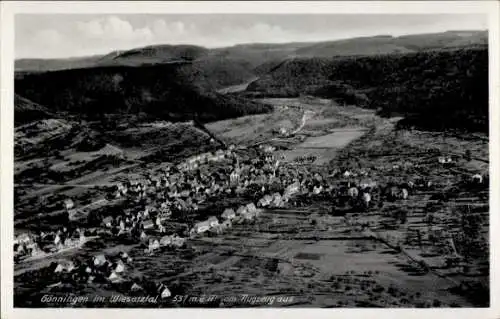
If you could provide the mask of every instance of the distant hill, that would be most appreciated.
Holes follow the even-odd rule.
[[[177,63],[175,62],[190,62],[198,59],[208,54],[209,50],[200,46],[188,45],[158,45],[154,46],[149,46],[130,50],[111,53],[105,56],[97,62],[97,66],[108,66],[112,65],[131,66],[138,66],[146,64]]]
[[[410,49],[397,43],[397,38],[390,36],[379,36],[375,37],[367,37],[319,43],[314,45],[302,48],[296,51],[296,55],[299,57],[322,57],[341,56],[364,55],[399,53],[403,53],[414,52]]]
[[[81,57],[70,58],[60,59],[19,59],[15,61],[15,72],[38,72],[60,70],[78,68],[94,67],[103,57],[103,55],[95,55],[97,56]]]
[[[476,44],[487,44],[487,31],[450,31],[441,33],[401,36],[402,37],[382,36],[364,37],[312,43],[303,42],[274,44],[270,43],[263,43],[243,44],[227,47],[209,49],[193,45],[156,45],[129,50],[112,52],[106,55],[79,58],[46,60],[40,59],[28,59],[16,60],[15,69],[19,72],[50,71],[77,68],[87,68],[101,66],[140,66],[150,64],[186,63],[182,73],[193,81],[196,85],[205,89],[219,89],[225,86],[240,84],[268,72],[277,65],[290,58],[311,57],[326,57],[362,55],[371,55],[416,52],[427,50],[445,49]]]
[[[297,57],[326,57],[339,56],[372,55],[417,52],[423,51],[443,49],[474,45],[486,45],[488,42],[487,31],[448,31],[448,32],[428,34],[409,35],[396,37],[388,36],[361,37],[327,42],[322,42],[298,49],[295,53]]]
[[[460,94],[460,86],[484,79],[484,57],[488,40],[486,31],[450,31],[441,33],[403,36],[399,37],[385,36],[365,37],[314,43],[289,43],[277,44],[267,43],[245,44],[222,48],[209,49],[193,45],[156,45],[91,57],[55,60],[24,59],[16,61],[16,93],[36,104],[45,106],[51,112],[64,112],[97,119],[106,114],[137,116],[175,121],[190,119],[196,114],[202,122],[270,111],[270,107],[248,100],[241,94],[230,96],[214,93],[226,87],[230,87],[253,81],[246,89],[246,96],[296,96],[302,94],[322,95],[375,108],[394,108],[407,113],[422,97],[417,97],[410,101],[404,100],[411,95],[400,96],[391,90],[406,92],[422,88],[421,96],[425,96],[433,85],[440,87],[436,91],[448,90],[446,94]],[[472,66],[470,60],[478,64]],[[455,96],[448,101],[455,101]]]

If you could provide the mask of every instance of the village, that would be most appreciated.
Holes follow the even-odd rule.
[[[428,227],[425,231],[417,230],[416,242],[411,240],[413,232],[408,229],[404,238],[391,234],[380,220],[370,218],[374,212],[391,203],[406,201],[417,194],[435,189],[439,186],[429,179],[421,178],[379,183],[376,179],[381,169],[360,169],[345,167],[330,169],[321,166],[303,165],[307,160],[314,161],[314,156],[305,156],[288,163],[276,153],[276,147],[263,144],[252,148],[230,146],[226,148],[193,156],[175,165],[169,164],[157,171],[146,174],[144,178],[122,181],[108,189],[107,201],[116,201],[121,204],[108,215],[105,208],[98,213],[81,211],[69,197],[62,203],[67,215],[67,222],[54,232],[25,233],[18,235],[14,243],[14,250],[17,263],[42,258],[73,249],[79,249],[87,243],[98,237],[112,237],[119,241],[133,241],[142,248],[141,254],[150,255],[161,254],[162,249],[179,250],[186,249],[199,238],[220,236],[231,232],[233,226],[258,223],[265,210],[299,208],[310,202],[326,202],[329,207],[327,213],[336,216],[345,216],[342,223],[363,236],[381,241],[401,251],[415,245],[421,247],[429,236],[434,238],[432,246],[439,247],[445,246],[446,267],[466,267],[465,258],[459,254],[452,235],[444,235],[442,227]],[[125,274],[136,258],[121,250],[113,255],[96,254],[87,260],[58,259],[49,266],[54,275],[81,283],[106,282],[117,285],[127,282]],[[158,294],[167,301],[173,294],[165,283],[154,284],[130,282],[128,292],[145,291],[145,286],[151,286],[148,291]],[[488,186],[487,176],[475,173],[466,180],[468,186],[483,189]],[[444,167],[452,165],[457,159],[441,155],[434,157],[437,165]],[[404,225],[409,217],[405,212],[401,212],[392,220],[395,225]],[[433,267],[420,258],[414,258],[417,264],[426,269]],[[394,165],[386,170],[397,171],[402,167]]]

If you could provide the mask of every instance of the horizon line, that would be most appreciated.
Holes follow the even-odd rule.
[[[299,41],[277,42],[248,42],[236,43],[231,45],[211,47],[204,46],[191,43],[176,43],[178,44],[160,43],[137,47],[133,47],[122,50],[112,50],[105,53],[99,53],[87,55],[46,58],[30,57],[15,58],[14,61],[25,60],[60,60],[79,59],[95,57],[102,57],[115,52],[124,52],[136,49],[142,49],[150,47],[165,45],[178,46],[195,46],[211,50],[221,49],[247,45],[281,45],[302,43],[305,44],[314,44],[326,42],[333,42],[354,39],[382,37],[388,37],[397,38],[405,36],[420,35],[428,35],[453,32],[489,32],[489,29],[452,29],[444,31],[429,32],[423,33],[407,33],[396,35],[387,34],[365,35],[361,35],[327,40],[311,41]]]

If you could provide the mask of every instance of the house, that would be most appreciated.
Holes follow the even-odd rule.
[[[177,247],[181,247],[184,246],[186,239],[178,236],[174,236],[172,239],[172,245]]]
[[[115,271],[111,271],[111,272],[108,277],[108,280],[113,283],[116,283],[122,281],[122,278],[119,276],[118,275]]]
[[[14,241],[14,243],[27,243],[32,242],[32,237],[27,233],[23,233],[19,235],[18,235]]]
[[[222,233],[224,229],[222,226],[223,225],[217,225],[215,226],[210,229],[210,233],[218,235],[218,234],[222,234]]]
[[[319,186],[314,186],[313,190],[313,194],[318,194],[322,192],[323,191],[323,187],[321,185]]]
[[[123,251],[119,253],[119,258],[123,260],[127,260],[129,257],[128,253]]]
[[[300,186],[299,182],[296,182],[288,186],[285,190],[284,194],[287,194],[285,195],[290,196],[299,192],[300,188]]]
[[[478,174],[476,174],[472,176],[472,181],[477,184],[481,184],[483,183],[483,179],[482,175]]]
[[[362,196],[363,204],[367,207],[368,207],[371,201],[371,195],[369,193],[365,192],[364,194],[363,192],[363,198]]]
[[[255,218],[256,214],[256,212],[251,212],[247,210],[241,215],[243,219],[247,220],[251,220]]]
[[[270,153],[272,152],[275,151],[275,147],[269,145],[265,145],[263,150],[265,151],[263,152]]]
[[[158,240],[156,239],[150,239],[148,249],[149,247],[149,251],[152,251],[160,248],[160,244]]]
[[[222,214],[221,217],[226,220],[230,220],[236,217],[236,214],[233,209],[227,208],[226,208]]]
[[[238,171],[236,170],[234,170],[230,175],[230,182],[234,184],[235,182],[236,184],[239,180],[240,175]]]
[[[14,249],[15,249],[17,254],[21,254],[25,253],[25,245],[21,243],[21,244],[16,243],[15,245],[14,243]],[[17,244],[17,248],[16,250],[16,246]]]
[[[160,284],[157,289],[157,291],[162,299],[171,297],[171,292],[164,284]]]
[[[221,225],[223,229],[226,229],[232,227],[232,221],[230,219],[226,219],[226,221],[225,219]]]
[[[207,220],[210,226],[210,227],[214,227],[218,225],[219,223],[218,219],[214,216],[212,216],[207,219],[209,220]]]
[[[266,199],[262,198],[258,201],[257,206],[260,207],[265,207],[269,205],[269,203],[264,200]]]
[[[121,273],[125,270],[125,266],[122,260],[119,259],[118,261],[113,264],[113,270],[117,273]]]
[[[151,219],[148,219],[144,221],[143,224],[144,229],[150,229],[154,228],[155,224],[154,223]]]
[[[215,153],[215,155],[224,155],[224,150],[219,149],[219,151],[218,149]]]
[[[56,235],[53,242],[55,246],[56,245],[57,245],[61,243],[61,238],[59,234],[56,234]]]
[[[158,215],[155,220],[155,225],[159,227],[162,226],[162,219],[160,215]]]
[[[240,206],[236,212],[237,215],[244,215],[247,211],[247,210],[246,206]]]
[[[194,232],[199,233],[197,234],[203,233],[209,230],[210,228],[210,223],[207,221],[202,221],[204,222],[200,222],[196,224],[195,224],[193,228]]]
[[[113,219],[113,217],[109,216],[105,217],[102,221],[102,223],[105,227],[110,228],[112,227]]]
[[[263,197],[264,200],[270,204],[272,202],[273,198],[271,195],[267,194]]]
[[[406,188],[402,188],[399,194],[399,197],[402,199],[407,199],[408,197],[408,190]]]
[[[104,265],[107,261],[106,257],[102,254],[99,255],[95,256],[94,255],[93,261],[94,265],[98,267]]]
[[[359,193],[358,189],[356,187],[352,187],[348,189],[348,196],[352,198],[354,198],[358,197]]]
[[[163,236],[160,240],[159,242],[161,246],[170,246],[172,243],[172,236],[170,235],[166,235],[168,236]]]
[[[273,197],[272,201],[272,205],[276,207],[280,207],[282,205],[282,201],[281,196],[279,193],[274,193],[272,197]]]
[[[83,211],[82,211],[75,209],[69,209],[68,212],[68,219],[71,221],[76,221],[81,219],[82,218],[86,216],[86,213]]]
[[[133,283],[133,284],[130,289],[131,292],[136,292],[145,290],[142,288],[144,287],[142,287],[136,283]]]
[[[184,190],[180,192],[179,196],[184,198],[188,198],[190,195],[190,191],[188,190]]]
[[[369,188],[375,188],[377,185],[377,183],[371,180],[361,180],[359,184],[360,189],[363,190]]]
[[[254,203],[250,203],[246,205],[247,211],[252,212],[250,213],[254,213],[258,210],[257,209]]]
[[[68,199],[64,200],[64,205],[65,209],[67,209],[68,210],[73,208],[74,207],[74,203],[71,199]]]
[[[68,260],[62,260],[60,261],[59,261],[54,271],[56,273],[67,272],[71,272],[75,267],[73,262]]]
[[[72,240],[71,238],[65,238],[63,245],[66,247],[74,246],[77,242]]]

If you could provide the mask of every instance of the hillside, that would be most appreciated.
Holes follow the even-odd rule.
[[[177,63],[175,62],[188,62],[196,60],[204,56],[208,53],[208,49],[199,46],[189,45],[158,45],[154,46],[151,46],[113,53],[107,55],[97,62],[97,66],[108,66],[112,65],[131,66],[140,66],[146,64]]]
[[[31,101],[16,94],[14,96],[14,120],[16,125],[24,124],[32,121],[50,118],[54,116],[46,108]]]
[[[383,36],[363,37],[340,40],[311,43],[303,42],[274,44],[266,43],[241,44],[228,47],[210,49],[193,45],[157,45],[123,51],[115,51],[103,56],[85,57],[81,58],[45,60],[41,59],[24,59],[15,61],[15,68],[17,72],[51,71],[75,68],[89,68],[101,66],[139,66],[150,64],[164,64],[184,62],[192,62],[184,65],[182,74],[197,86],[205,90],[218,89],[226,86],[239,84],[266,73],[287,59],[299,57],[323,57],[403,53],[452,48],[475,44],[487,44],[487,31],[450,31],[441,33],[401,36],[402,37]]]
[[[427,51],[404,54],[335,58],[298,58],[287,61],[273,71],[247,86],[247,94],[252,95],[272,97],[295,97],[301,94],[307,94],[336,99],[341,103],[354,104],[378,110],[385,115],[397,114],[407,116],[407,121],[428,127],[437,128],[452,127],[488,131],[488,47],[473,46],[456,49]]]
[[[190,120],[195,112],[203,122],[268,111],[269,107],[234,96],[226,96],[214,93],[224,88],[247,83],[258,77],[258,81],[251,83],[247,89],[247,95],[282,96],[296,96],[302,93],[331,97],[372,108],[383,108],[385,112],[401,112],[414,115],[416,109],[430,108],[429,104],[453,104],[461,89],[454,84],[474,83],[477,77],[484,76],[484,53],[488,33],[481,31],[452,31],[441,33],[403,36],[399,37],[385,36],[365,37],[316,43],[244,44],[223,48],[209,49],[193,45],[156,45],[124,51],[116,51],[103,56],[59,60],[20,60],[16,61],[16,93],[54,111],[63,111],[96,119],[105,114],[140,116],[169,120]],[[436,96],[425,98],[431,89],[438,94],[451,97],[438,102]],[[405,102],[407,94],[397,94],[397,90],[420,96]],[[480,60],[476,66],[470,66],[469,59]]]
[[[26,74],[17,74],[15,82],[16,93],[42,105],[46,105],[53,112],[66,112],[90,119],[102,119],[104,114],[114,114],[136,116],[144,116],[152,119],[173,120],[190,120],[195,113],[201,121],[208,121],[270,111],[271,107],[263,105],[237,97],[228,97],[212,93],[203,94],[198,91],[189,83],[184,80],[177,64],[162,64],[137,67],[120,66],[112,67],[101,67]]]

